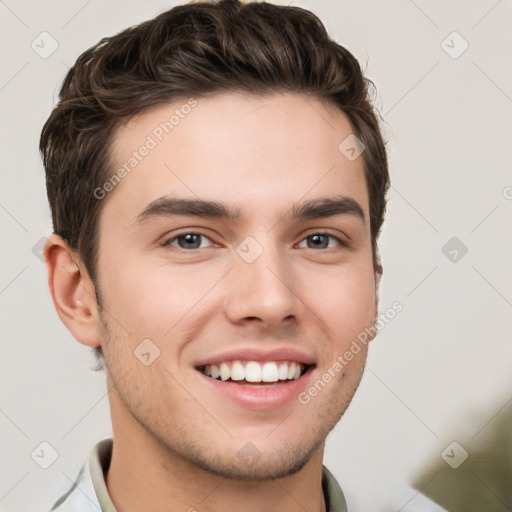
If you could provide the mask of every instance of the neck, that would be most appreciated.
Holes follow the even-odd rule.
[[[111,463],[106,478],[107,489],[118,512],[133,512],[141,510],[165,512],[207,512],[211,511],[236,512],[242,509],[246,512],[302,512],[306,510],[313,512],[326,512],[322,486],[322,466],[324,443],[320,445],[302,469],[295,474],[272,480],[233,480],[208,472],[190,462],[160,443],[132,418],[124,418],[121,423],[112,408],[114,437]],[[122,424],[122,428],[115,427]]]

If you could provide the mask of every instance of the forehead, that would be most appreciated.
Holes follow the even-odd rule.
[[[209,98],[185,99],[156,107],[132,119],[116,131],[112,147],[112,171],[123,176],[109,194],[105,209],[117,209],[131,219],[153,200],[166,196],[196,198],[241,204],[241,216],[254,210],[263,214],[262,205],[270,216],[271,207],[282,209],[289,202],[331,195],[343,195],[353,197],[367,212],[368,202],[363,157],[350,161],[338,147],[353,131],[347,116],[338,109],[317,99],[296,94],[280,94],[258,97],[232,93],[225,93]]]

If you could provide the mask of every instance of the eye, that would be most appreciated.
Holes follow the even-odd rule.
[[[308,236],[299,244],[299,247],[305,247],[301,244],[305,241],[307,245],[307,248],[314,249],[328,249],[333,247],[336,245],[330,245],[330,240],[334,241],[339,245],[344,246],[348,246],[348,244],[339,238],[335,236],[328,233],[315,233]]]
[[[193,250],[198,249],[206,247],[202,245],[202,240],[208,240],[213,243],[211,239],[205,235],[201,233],[193,232],[186,232],[178,235],[164,242],[163,246],[172,246],[177,247],[181,249],[189,249]]]

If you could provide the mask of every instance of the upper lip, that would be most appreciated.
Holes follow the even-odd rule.
[[[306,365],[314,364],[313,357],[294,348],[287,347],[277,348],[270,350],[264,350],[260,348],[255,348],[247,347],[232,350],[206,357],[196,362],[193,366],[198,367],[208,365],[217,365],[223,362],[239,360],[243,360],[260,362],[275,361],[292,361],[302,363]]]

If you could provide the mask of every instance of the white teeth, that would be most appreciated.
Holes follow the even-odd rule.
[[[288,365],[285,363],[281,363],[278,370],[278,376],[279,380],[287,380],[288,376]]]
[[[230,377],[230,369],[226,362],[222,362],[220,365],[220,376],[223,381],[225,381],[229,379]]]
[[[289,379],[293,379],[295,374],[295,362],[292,362],[291,365],[288,366],[288,374],[287,378]]]
[[[245,365],[239,360],[230,362],[222,362],[218,365],[206,365],[200,370],[206,375],[216,379],[237,381],[244,381],[257,383],[262,382],[269,383],[288,380],[295,380],[299,378],[304,368],[303,364],[297,362],[285,361],[278,362],[270,361],[263,363],[253,361],[248,361]]]
[[[240,361],[234,361],[231,370],[231,379],[235,381],[245,380],[245,371],[244,367],[241,363]]]
[[[256,362],[251,361],[246,364],[245,370],[245,380],[249,382],[261,382],[261,366]]]
[[[276,362],[268,362],[263,365],[261,372],[261,380],[264,382],[278,382],[278,370]]]

